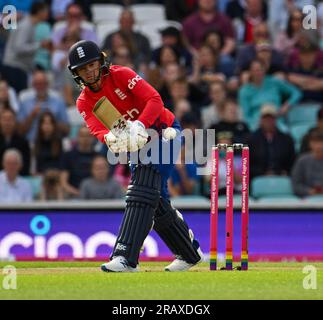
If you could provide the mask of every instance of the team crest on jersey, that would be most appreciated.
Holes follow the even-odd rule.
[[[118,88],[114,90],[114,91],[121,100],[123,100],[127,98],[127,95],[124,93]]]

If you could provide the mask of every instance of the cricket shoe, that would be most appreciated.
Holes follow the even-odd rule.
[[[126,259],[122,256],[116,256],[110,262],[102,264],[101,266],[101,270],[105,272],[135,272],[139,271],[138,267],[134,268],[128,265],[128,263]]]
[[[200,260],[194,264],[186,262],[187,261],[183,260],[181,256],[176,256],[176,258],[172,263],[165,267],[165,271],[171,272],[175,272],[186,271],[193,267],[194,266],[200,263],[204,260],[204,256],[200,248],[200,246],[197,250],[198,253],[200,257]]]

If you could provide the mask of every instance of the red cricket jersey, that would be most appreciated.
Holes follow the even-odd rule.
[[[108,76],[102,77],[102,84],[101,89],[97,92],[93,92],[87,87],[82,91],[76,103],[78,110],[86,122],[91,133],[104,143],[104,137],[109,131],[95,116],[92,111],[96,103],[101,97],[106,96],[108,100],[112,103],[127,120],[139,120],[148,128],[153,125],[158,129],[168,127],[173,124],[175,117],[173,113],[168,109],[166,109],[158,92],[142,78],[132,70],[126,67],[120,66],[111,66]]]

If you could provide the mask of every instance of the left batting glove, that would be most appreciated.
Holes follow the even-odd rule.
[[[130,152],[134,152],[141,149],[147,142],[148,138],[148,134],[143,123],[138,120],[133,121],[135,122],[128,121],[129,129],[129,134],[128,149]]]

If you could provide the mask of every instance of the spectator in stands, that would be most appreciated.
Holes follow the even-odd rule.
[[[192,112],[192,107],[190,103],[187,99],[179,99],[175,104],[174,109],[174,113],[177,120],[181,123],[182,121],[183,116],[187,113]]]
[[[200,180],[200,176],[197,175],[198,161],[194,158],[192,163],[185,163],[185,152],[193,152],[196,148],[201,147],[201,143],[196,140],[195,130],[201,127],[198,119],[194,113],[187,113],[183,116],[181,124],[183,129],[192,131],[193,141],[193,149],[189,150],[187,146],[185,148],[183,147],[180,153],[180,160],[176,164],[174,169],[171,175],[169,183],[169,191],[171,196],[189,195],[193,193],[196,186]]]
[[[167,46],[165,45],[159,50],[159,54],[160,55],[156,56],[156,62],[157,66],[161,69],[161,73],[165,67],[169,64],[180,64],[180,54],[176,47],[168,45]]]
[[[236,70],[237,74],[241,74],[244,71],[248,70],[252,61],[256,58],[257,54],[257,44],[262,43],[270,43],[270,34],[266,23],[261,23],[255,27],[253,32],[253,42],[245,45],[240,48],[237,53],[236,64]],[[278,70],[283,69],[284,56],[279,52],[271,47],[271,63],[270,65],[276,67],[273,69]]]
[[[165,104],[165,105],[169,105],[170,98],[170,87],[174,81],[185,76],[185,73],[183,69],[179,64],[175,63],[170,63],[165,66],[162,74],[160,68],[151,68],[149,74],[148,80],[150,84],[156,88],[160,94]]]
[[[289,72],[288,76],[288,80],[293,84],[297,86],[303,92],[303,96],[302,101],[308,101],[323,102],[323,52],[318,45],[308,40],[307,38],[306,43],[303,44],[297,49],[291,55],[288,67]]]
[[[224,38],[224,46],[221,53],[228,55],[232,54],[235,48],[235,36],[234,29],[231,22],[229,18],[216,10],[216,0],[198,0],[198,11],[189,16],[184,20],[183,25],[183,33],[189,43],[194,49],[198,49],[202,45],[204,36],[208,30],[213,29],[217,29],[223,34]]]
[[[151,51],[150,44],[148,38],[139,32],[134,30],[135,19],[134,15],[132,11],[128,9],[124,9],[121,14],[119,21],[119,30],[108,35],[106,37],[103,42],[102,49],[111,51],[112,47],[112,40],[115,34],[118,33],[122,35],[122,38],[126,41],[126,45],[129,47],[131,52],[133,56],[133,60],[136,67],[141,69],[142,65],[148,65],[150,61],[151,55]]]
[[[167,106],[172,110],[174,110],[174,107],[177,102],[182,99],[187,99],[192,104],[193,110],[199,113],[199,108],[205,98],[206,98],[200,90],[193,84],[189,83],[186,77],[182,77],[173,81],[170,86],[170,99],[166,102],[164,101]]]
[[[222,63],[218,52],[215,51],[211,46],[203,45],[198,51],[198,55],[195,56],[193,62],[193,72],[190,78],[190,81],[199,87],[201,91],[207,94],[209,90],[209,86],[211,82],[217,81],[221,81],[225,82],[233,76],[234,68],[233,64],[226,63]]]
[[[268,3],[268,22],[272,36],[274,37],[279,34],[280,30],[286,30],[287,25],[288,23],[288,19],[292,12],[297,8],[301,10],[303,9],[305,5],[314,5],[314,0],[269,0]]]
[[[224,37],[222,33],[215,29],[209,29],[211,30],[207,31],[205,35],[204,34],[203,45],[204,45],[212,47],[215,51],[219,53],[219,59],[221,64],[223,65],[227,65],[232,68],[233,63],[234,65],[234,60],[232,56],[231,55],[223,54],[222,51],[225,44],[224,39]]]
[[[164,1],[163,1],[165,5],[165,11],[167,20],[172,20],[181,22],[190,14],[196,9],[196,4],[197,0],[166,0]]]
[[[287,56],[289,55],[296,44],[298,40],[299,36],[301,30],[303,30],[302,23],[304,16],[301,10],[300,9],[296,9],[291,12],[291,13],[288,20],[287,28],[283,30],[282,30],[276,35],[274,45],[275,49],[282,52],[283,54]]]
[[[73,0],[52,0],[51,3],[51,15],[55,22],[61,21],[65,19],[66,12],[67,8],[70,4],[74,2]]]
[[[298,158],[293,168],[292,173],[292,180],[294,192],[297,196],[303,197],[317,195],[323,195],[323,136],[322,132],[319,131],[311,133],[309,141],[310,147],[310,152],[303,155]]]
[[[181,33],[176,27],[170,26],[160,30],[162,45],[158,48],[152,51],[152,62],[158,65],[158,61],[160,56],[160,51],[161,51],[163,47],[168,46],[175,48],[176,52],[178,52],[179,56],[179,63],[181,66],[185,66],[186,68],[190,68],[191,66],[192,60],[192,56],[191,54],[184,44],[182,38]]]
[[[9,149],[4,152],[2,163],[3,167],[3,171],[0,172],[0,203],[15,203],[28,202],[32,201],[32,192],[31,187],[28,182],[18,175],[23,165],[23,160],[21,155],[19,151],[15,149]]]
[[[317,123],[316,127],[313,128],[309,130],[309,131],[303,138],[301,145],[300,153],[302,153],[309,152],[310,150],[309,140],[312,133],[316,132],[320,132],[323,133],[323,107],[320,108],[317,115]]]
[[[57,123],[55,118],[51,112],[46,111],[40,115],[36,138],[35,140],[34,153],[36,164],[36,174],[42,174],[48,169],[59,169],[61,160],[62,152],[62,139],[59,132]]]
[[[16,91],[19,92],[27,87],[27,82],[28,74],[33,70],[34,64],[34,58],[36,53],[39,48],[50,49],[52,45],[50,40],[44,40],[38,43],[35,39],[35,29],[38,23],[48,20],[48,7],[46,3],[40,2],[34,2],[31,7],[30,14],[25,16],[22,20],[18,22],[17,28],[10,33],[9,38],[6,45],[3,62],[3,66],[1,68],[1,74]]]
[[[248,0],[244,1],[234,0],[229,2],[226,8],[226,12],[227,16],[231,18],[234,23],[236,29],[237,39],[240,43],[251,43],[253,40],[254,28],[262,22],[266,21],[267,17],[267,5],[265,1],[261,0]]]
[[[225,102],[227,97],[227,92],[224,81],[215,81],[210,84],[209,89],[209,95],[211,99],[211,104],[202,108],[201,113],[202,126],[205,129],[209,128],[212,124],[216,123],[222,116],[224,109]]]
[[[10,108],[14,110],[14,111],[18,113],[19,105],[17,97],[15,90],[11,87],[9,87],[7,82],[4,80],[0,80],[0,113],[1,111],[1,110]]]
[[[128,47],[124,46],[120,46],[115,50],[113,55],[111,57],[112,63],[116,65],[120,65],[125,66],[129,68],[135,68],[130,51],[129,51]]]
[[[52,38],[53,43],[56,48],[60,48],[62,45],[62,41],[65,35],[69,33],[79,33],[81,40],[89,40],[97,43],[98,41],[94,26],[93,24],[87,21],[81,6],[77,3],[72,3],[67,6],[66,11],[66,17],[65,21],[60,21],[56,23],[53,27],[53,31]]]
[[[248,126],[252,130],[256,129],[259,123],[261,106],[266,103],[273,104],[276,108],[278,112],[278,116],[281,117],[285,115],[291,107],[301,99],[301,92],[295,87],[286,81],[274,77],[269,75],[266,75],[265,68],[262,61],[255,60],[251,63],[250,70],[250,81],[242,86],[239,91],[239,105],[241,106],[243,114],[243,118],[246,122]],[[285,129],[285,123],[282,118],[277,121],[280,129]]]
[[[228,132],[232,135],[232,140],[236,143],[242,143],[246,144],[248,142],[249,134],[249,130],[247,124],[240,120],[239,108],[236,101],[231,98],[225,100],[223,111],[221,113],[220,121],[213,123],[210,128],[215,130],[216,133],[224,132]],[[221,142],[216,142],[219,143]]]
[[[80,185],[83,180],[91,176],[91,164],[93,159],[97,154],[94,150],[94,139],[91,135],[87,127],[83,126],[79,129],[77,145],[74,149],[63,154],[61,164],[61,181],[63,189],[66,194],[68,198],[72,198],[79,197],[80,193]]]
[[[126,192],[131,179],[131,173],[130,166],[127,164],[122,164],[120,163],[116,165],[116,166],[113,173],[113,179],[119,183],[119,184],[122,188],[123,192]]]
[[[20,136],[17,130],[16,113],[11,109],[5,109],[0,114],[0,170],[2,170],[2,162],[3,156],[6,150],[11,149],[15,149],[20,152],[23,159],[22,167],[20,173],[20,174],[24,176],[28,176],[30,171],[30,149],[28,141],[22,136]]]
[[[61,46],[53,51],[51,63],[53,74],[55,80],[53,84],[53,89],[62,92],[65,82],[65,70],[67,69],[68,61],[68,52],[71,46],[75,43],[81,40],[80,35],[78,31],[74,32],[70,32],[68,31],[63,37],[61,42]]]
[[[80,198],[86,200],[91,200],[98,199],[96,200],[118,199],[123,198],[124,194],[120,184],[112,178],[109,178],[109,166],[107,162],[105,157],[101,156],[96,156],[92,162],[91,170],[92,176],[82,181],[80,188]]]
[[[290,135],[282,132],[277,128],[276,120],[278,115],[276,107],[268,104],[262,107],[261,112],[260,127],[250,137],[249,143],[250,151],[250,171],[251,177],[262,175],[287,175],[291,169],[295,158],[294,143]]]
[[[42,71],[34,71],[32,79],[32,88],[29,89],[21,93],[20,98],[20,105],[18,118],[20,133],[26,136],[30,142],[34,142],[39,119],[40,115],[45,111],[50,111],[55,117],[57,121],[59,130],[62,136],[67,135],[69,131],[69,127],[66,109],[66,105],[63,99],[59,95],[59,94],[49,89],[49,85],[47,75]]]
[[[60,171],[55,169],[49,169],[44,172],[40,195],[40,200],[43,201],[52,201],[50,200],[60,201],[64,200],[64,194],[60,179]]]

